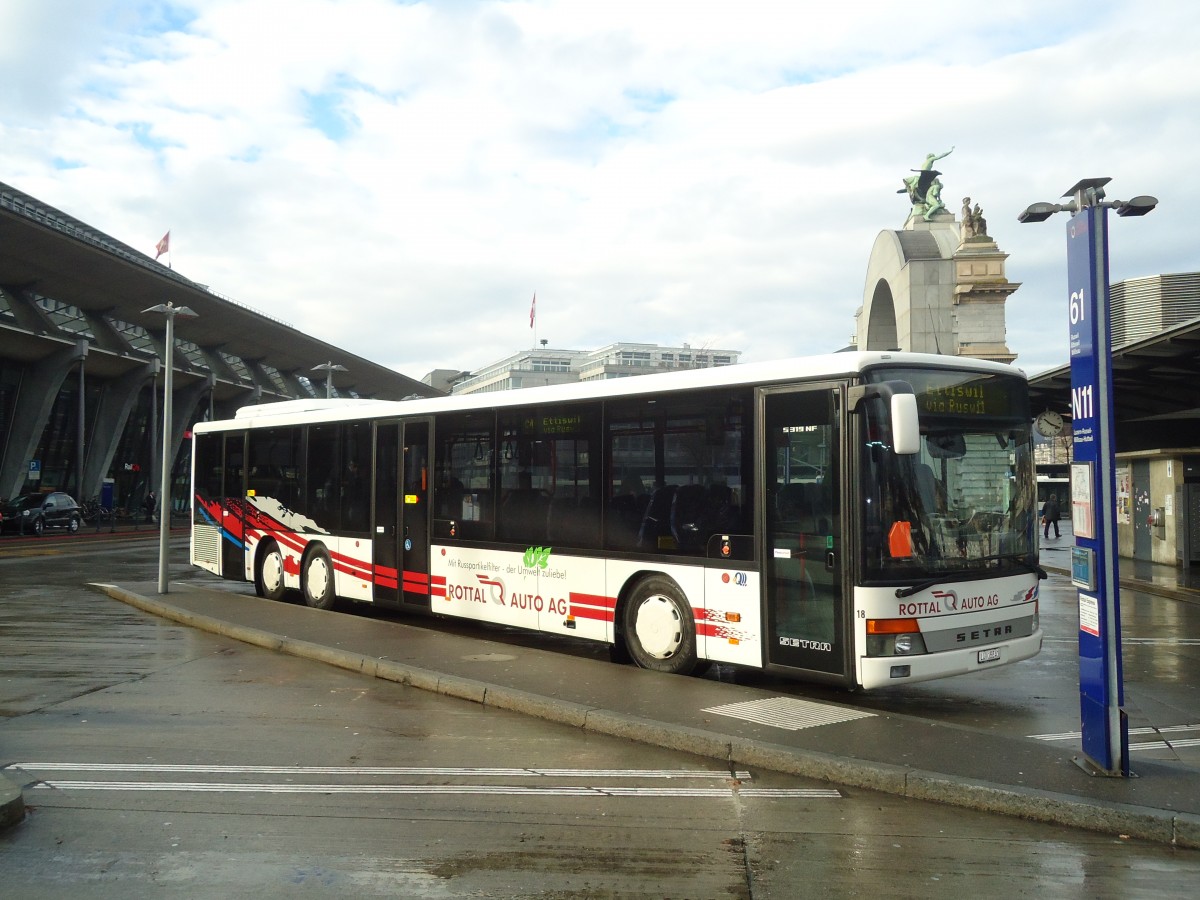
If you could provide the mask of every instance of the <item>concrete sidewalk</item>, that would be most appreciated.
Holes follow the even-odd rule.
[[[154,582],[94,586],[109,596],[172,620],[273,650],[313,659],[357,672],[602,733],[705,756],[739,767],[753,766],[887,793],[1200,849],[1200,770],[1175,762],[1139,761],[1131,779],[1089,777],[1072,760],[1073,752],[1032,739],[1007,737],[912,717],[778,695],[753,687],[659,674],[597,660],[262,599],[216,588],[177,582],[161,597]]]

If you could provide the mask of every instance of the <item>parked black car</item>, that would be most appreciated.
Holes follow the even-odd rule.
[[[70,495],[62,492],[23,494],[7,502],[0,511],[0,532],[41,535],[47,529],[61,528],[75,534],[82,524],[82,509]]]

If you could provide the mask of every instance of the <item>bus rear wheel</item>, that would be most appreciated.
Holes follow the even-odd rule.
[[[256,591],[258,595],[271,600],[281,600],[285,595],[284,571],[282,554],[277,543],[272,541],[260,552],[255,580]]]
[[[698,668],[694,619],[690,605],[674,583],[665,578],[656,576],[645,579],[636,585],[623,609],[622,615],[623,637],[630,656],[639,667],[674,674],[691,674]]]
[[[336,598],[334,587],[334,571],[328,551],[322,546],[318,546],[308,556],[305,562],[302,577],[303,594],[307,605],[314,608],[326,610],[334,608]]]

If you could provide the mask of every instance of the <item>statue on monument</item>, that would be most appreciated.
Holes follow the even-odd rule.
[[[961,213],[960,232],[960,240],[964,242],[975,237],[987,237],[987,224],[980,206],[977,202],[972,210],[970,197],[964,197]]]
[[[983,215],[980,205],[976,202],[972,213],[972,217],[975,233],[979,236],[988,236],[987,229],[987,222]]]
[[[928,221],[934,213],[945,208],[940,198],[941,183],[936,179],[941,173],[933,169],[933,165],[936,161],[949,155],[954,151],[953,147],[941,154],[931,152],[927,155],[920,169],[912,169],[916,174],[903,179],[904,187],[896,193],[907,193],[913,206],[913,214],[922,215]],[[937,208],[930,212],[931,201]],[[934,193],[933,197],[928,196],[932,187]]]
[[[941,198],[942,185],[939,179],[935,177],[932,181],[925,195],[925,211],[923,217],[926,222],[931,221],[936,214],[945,209],[945,205]]]

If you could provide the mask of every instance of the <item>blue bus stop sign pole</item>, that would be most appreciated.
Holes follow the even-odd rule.
[[[1079,668],[1083,758],[1075,759],[1084,769],[1094,774],[1128,777],[1128,723],[1122,707],[1123,700],[1118,569],[1115,514],[1115,462],[1109,305],[1107,208],[1087,204],[1074,213],[1067,225],[1070,356],[1072,394],[1073,452],[1071,487],[1072,517],[1076,543],[1092,559],[1091,588],[1079,590]]]

